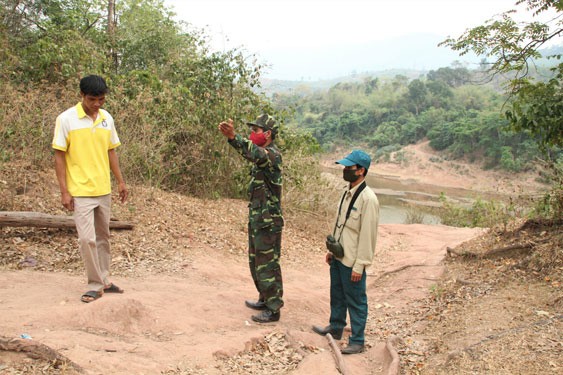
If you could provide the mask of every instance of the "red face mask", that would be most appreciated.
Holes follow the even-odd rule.
[[[263,133],[258,133],[252,132],[249,137],[250,140],[256,145],[260,147],[261,147],[267,142],[266,135]]]

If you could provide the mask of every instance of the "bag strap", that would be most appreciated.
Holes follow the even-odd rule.
[[[345,225],[351,213],[351,211],[355,202],[359,195],[364,189],[367,185],[365,181],[363,181],[353,195],[347,210],[344,223],[342,224],[342,228]],[[342,196],[341,201],[339,207],[337,219],[333,233],[335,233],[338,221],[340,217],[342,205],[346,195],[346,191]],[[342,230],[341,233],[339,234],[342,234]]]

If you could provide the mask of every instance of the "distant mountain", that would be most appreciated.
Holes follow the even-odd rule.
[[[436,46],[446,38],[433,35],[420,34],[359,46],[347,45],[340,48],[328,49],[321,48],[303,52],[298,58],[293,57],[290,64],[294,67],[293,76],[297,71],[304,74],[301,79],[277,79],[269,78],[277,71],[284,71],[283,58],[274,66],[272,72],[261,79],[262,87],[259,91],[263,92],[268,96],[274,93],[288,92],[301,87],[307,90],[325,90],[340,82],[348,82],[361,81],[366,77],[392,78],[398,75],[403,75],[411,79],[419,78],[432,70],[451,66],[455,61],[464,65],[469,69],[476,69],[482,59],[472,54],[465,55],[461,57],[449,49]],[[561,60],[544,58],[552,55],[563,54],[563,44],[539,50],[543,57],[535,62],[537,66],[553,66]],[[305,76],[312,68],[315,73],[315,79]],[[321,72],[335,72],[331,74],[327,73],[323,78]]]
[[[261,56],[266,62],[272,65],[270,71],[265,72],[265,77],[286,80],[312,81],[332,79],[343,76],[362,73],[394,69],[424,71],[450,66],[455,60],[471,65],[467,67],[477,66],[479,60],[474,56],[468,55],[461,57],[454,51],[446,47],[438,47],[439,43],[443,41],[446,37],[428,34],[412,34],[386,40],[361,44],[348,43],[343,45],[325,46],[311,46],[296,53],[294,49],[291,53],[284,50],[269,51],[266,56]]]
[[[562,61],[554,58],[547,58],[550,56],[554,56],[559,55],[563,56],[563,45],[555,45],[557,46],[552,46],[548,48],[538,50],[542,56],[542,57],[539,61],[540,64],[550,65],[554,65]]]
[[[387,70],[349,74],[330,79],[322,79],[314,81],[294,80],[284,80],[264,78],[261,79],[262,86],[258,91],[265,93],[268,97],[275,93],[286,93],[300,88],[311,91],[326,90],[340,82],[361,82],[366,77],[392,78],[398,75],[402,75],[412,79],[418,78],[423,75],[429,72],[427,71],[399,69],[391,69]]]

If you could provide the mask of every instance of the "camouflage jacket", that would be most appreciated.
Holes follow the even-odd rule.
[[[233,140],[229,140],[229,144],[235,148],[243,157],[253,163],[250,173],[251,179],[248,190],[249,196],[249,224],[252,229],[262,229],[281,230],[284,224],[281,207],[282,179],[282,170],[281,172],[282,158],[281,154],[273,143],[264,148],[255,145],[249,140],[237,134]]]

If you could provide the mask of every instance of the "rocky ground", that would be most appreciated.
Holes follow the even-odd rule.
[[[88,305],[79,300],[86,284],[73,230],[20,227],[0,227],[0,374],[270,374],[338,374],[337,361],[327,340],[311,332],[311,324],[327,324],[329,309],[328,269],[324,261],[324,237],[331,221],[324,218],[289,216],[283,239],[283,271],[286,303],[279,324],[260,325],[253,323],[243,301],[256,297],[246,264],[246,203],[238,200],[202,200],[143,187],[132,187],[131,199],[124,205],[114,203],[114,218],[135,224],[133,231],[112,231],[114,282],[126,290],[123,295],[108,295]],[[438,225],[381,224],[376,262],[368,273],[369,320],[366,332],[367,352],[344,358],[345,374],[386,374],[395,372],[392,353],[398,353],[400,374],[559,374],[562,370],[562,238],[561,223],[519,221],[502,228],[482,229],[456,228]],[[66,216],[61,208],[53,171],[40,171],[30,165],[3,164],[0,173],[1,205],[4,211],[35,211]],[[374,171],[415,179],[414,171],[400,172],[400,166],[388,164]],[[455,171],[435,170],[430,174],[437,181],[454,180]],[[435,166],[414,150],[414,157],[426,172]],[[482,187],[486,183],[466,173],[461,179]],[[507,179],[502,186],[517,186]],[[24,354],[25,350],[35,354],[36,359]],[[337,345],[345,345],[348,333]]]

